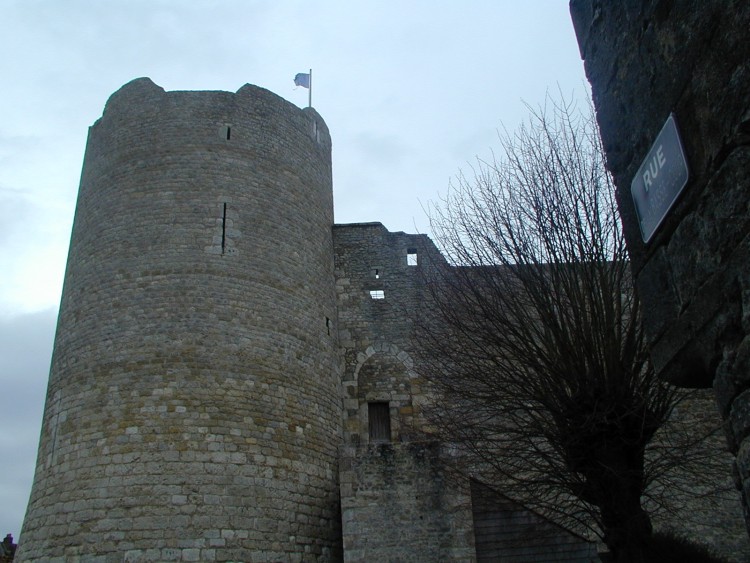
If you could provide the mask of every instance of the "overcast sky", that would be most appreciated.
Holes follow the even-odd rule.
[[[503,126],[512,130],[526,117],[524,102],[538,106],[549,90],[584,99],[588,93],[566,0],[361,1],[257,0],[0,0],[0,365],[1,400],[0,421],[0,533],[18,536],[32,481],[56,318],[87,129],[101,114],[108,96],[134,77],[147,76],[166,90],[235,90],[247,82],[262,86],[304,108],[308,91],[294,86],[293,75],[313,69],[313,105],[329,125],[333,142],[333,179],[336,223],[380,221],[391,231],[429,232],[422,206],[446,191],[450,178],[496,146],[497,130]]]

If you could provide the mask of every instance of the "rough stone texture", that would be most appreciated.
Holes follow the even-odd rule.
[[[442,257],[427,236],[390,233],[379,223],[332,226],[331,143],[325,124],[313,109],[300,110],[269,92],[247,84],[237,92],[166,92],[148,79],[137,79],[112,95],[101,118],[90,129],[69,253],[34,484],[19,547],[18,561],[274,561],[475,560],[470,495],[445,483],[446,464],[437,445],[420,442],[426,429],[420,413],[428,392],[414,370],[411,317],[425,304],[420,273]],[[368,402],[387,403],[391,434],[389,443],[369,444]]]
[[[422,408],[430,399],[429,385],[414,371],[414,362],[419,356],[412,333],[413,320],[421,308],[429,307],[429,294],[424,285],[431,267],[445,260],[427,236],[388,232],[381,223],[334,225],[335,268],[341,351],[343,355],[344,445],[341,450],[340,469],[344,557],[347,562],[391,561],[471,561],[509,535],[505,527],[493,527],[481,536],[483,546],[475,543],[471,493],[468,480],[450,469],[458,462],[445,448],[424,439],[430,436]],[[570,560],[591,561],[592,544],[557,527],[554,537],[539,537],[538,518],[519,505],[507,508],[507,499],[503,504],[485,503],[492,513],[508,520],[523,520],[514,530],[515,548],[538,554],[537,560],[555,560],[561,551],[571,553]],[[387,402],[390,408],[391,432],[390,443],[372,443],[369,438],[368,402]],[[371,291],[383,291],[382,299],[373,299]]]
[[[595,543],[590,542],[557,526],[546,519],[528,510],[486,486],[474,481],[471,486],[472,509],[476,542],[477,560],[481,562],[509,561],[520,562],[537,562],[544,561],[567,562],[600,562]]]
[[[721,341],[737,330],[735,319],[713,322],[727,312],[741,310],[736,280],[747,255],[747,236],[750,226],[747,170],[749,159],[750,108],[746,94],[750,83],[750,50],[745,35],[750,19],[750,8],[745,1],[710,2],[630,1],[611,3],[594,0],[572,1],[571,10],[592,91],[609,164],[616,181],[621,213],[640,293],[647,303],[645,322],[654,345],[655,361],[668,378],[709,387],[722,353]],[[692,179],[649,245],[642,242],[630,192],[631,180],[670,112],[675,114],[686,151]],[[698,341],[709,335],[710,343],[701,348]]]
[[[341,351],[343,356],[344,444],[341,453],[341,493],[344,560],[348,562],[383,561],[472,561],[474,554],[471,514],[467,510],[468,499],[446,489],[443,476],[444,467],[437,447],[410,440],[420,436],[419,406],[424,396],[424,383],[413,372],[412,317],[422,300],[420,269],[428,267],[429,261],[437,255],[437,250],[427,236],[388,232],[380,222],[355,225],[335,225],[334,230],[335,265]],[[391,443],[370,445],[368,411],[369,402],[388,402],[391,417]],[[371,292],[382,292],[382,298],[374,299]]]
[[[446,466],[436,445],[414,441],[422,437],[421,403],[426,397],[425,383],[413,371],[412,318],[425,299],[420,270],[430,267],[432,260],[443,260],[427,236],[388,232],[381,223],[334,226],[335,268],[341,350],[343,355],[344,445],[341,450],[340,469],[344,557],[347,562],[386,561],[473,561],[475,557],[469,497],[448,486],[445,479]],[[390,410],[391,443],[370,444],[368,402],[387,402]],[[382,290],[382,298],[374,299],[370,293]]]
[[[18,560],[153,561],[304,561],[340,559],[340,522],[337,472],[341,411],[331,229],[332,209],[330,139],[324,122],[313,109],[301,110],[264,89],[246,85],[237,92],[166,92],[147,79],[137,79],[112,95],[101,118],[90,128],[70,248],[33,489],[19,548]]]
[[[335,264],[340,342],[344,365],[343,383],[344,405],[344,443],[355,447],[368,445],[367,403],[373,401],[388,401],[391,408],[392,438],[395,442],[407,440],[421,424],[419,418],[419,400],[424,398],[423,383],[413,371],[413,355],[412,320],[418,309],[424,305],[425,296],[420,270],[429,267],[431,260],[443,260],[428,236],[391,233],[379,222],[349,225],[335,225],[334,230]],[[412,266],[407,262],[410,249],[414,251],[417,264]],[[370,291],[382,291],[384,299],[373,299]]]
[[[644,321],[651,341],[654,364],[664,378],[686,386],[714,387],[722,415],[727,421],[728,442],[733,453],[747,451],[748,407],[750,374],[744,352],[750,329],[750,101],[750,42],[746,39],[750,23],[750,3],[740,0],[718,2],[659,0],[628,0],[614,3],[601,0],[571,0],[571,13],[592,91],[609,166],[617,186],[619,204],[639,293],[644,301]],[[630,192],[630,182],[671,111],[681,132],[691,176],[686,188],[649,244],[642,242]],[[746,521],[749,467],[745,455],[737,458]]]
[[[474,561],[476,557],[474,547],[473,522],[468,499],[465,492],[450,486],[445,475],[445,467],[436,444],[412,442],[374,445],[364,452],[344,451],[342,457],[341,475],[342,493],[342,521],[344,532],[344,553],[346,562],[397,561],[423,562],[446,561]]]
[[[696,485],[693,473],[683,471],[678,464],[668,474],[671,481],[666,490],[667,500],[671,505],[668,511],[658,511],[653,519],[654,529],[662,531],[670,531],[680,536],[690,538],[710,546],[713,552],[729,561],[742,562],[750,560],[750,540],[747,535],[732,473],[733,457],[727,450],[724,434],[721,430],[721,419],[716,409],[712,389],[690,390],[689,396],[674,409],[669,421],[687,425],[693,436],[708,436],[708,451],[713,459],[715,480],[700,486]],[[670,447],[672,443],[665,441],[663,429],[653,438],[657,447]],[[679,491],[690,491],[694,496],[686,496]]]
[[[427,236],[391,233],[380,223],[332,225],[331,144],[326,125],[313,109],[300,110],[264,89],[246,85],[237,92],[166,92],[147,79],[136,79],[114,94],[89,135],[63,293],[33,490],[16,560],[65,562],[230,561],[473,561],[509,535],[504,522],[514,522],[515,548],[553,560],[561,553],[588,562],[592,545],[559,529],[553,542],[535,532],[552,526],[517,505],[483,499],[475,515],[469,484],[447,470],[454,462],[440,446],[424,439],[430,433],[422,414],[430,388],[416,373],[412,318],[428,303],[422,274],[443,258]],[[746,388],[750,345],[741,345],[721,362],[727,406]],[[390,442],[369,443],[369,402],[388,403]],[[733,410],[733,429],[745,436],[747,412]],[[741,294],[745,329],[750,325],[750,289]],[[479,512],[491,525],[474,539],[475,517]],[[750,444],[742,442],[738,460],[750,459]],[[750,466],[742,461],[737,479],[746,481]]]

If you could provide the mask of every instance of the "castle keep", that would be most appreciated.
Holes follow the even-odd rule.
[[[473,561],[477,560],[592,561],[596,546],[479,485],[449,483],[441,445],[423,440],[422,408],[429,396],[415,366],[411,313],[424,304],[421,270],[443,258],[427,236],[389,232],[381,223],[333,224],[331,140],[325,123],[313,108],[300,109],[265,89],[246,84],[236,92],[167,92],[145,77],[126,84],[108,100],[101,118],[90,128],[68,258],[34,482],[15,560],[104,562],[137,561]]]
[[[27,537],[18,556],[28,558],[126,551],[149,553],[158,545],[162,551],[152,559],[177,558],[194,553],[196,537],[206,549],[233,548],[249,540],[272,561],[284,557],[290,541],[303,552],[322,554],[337,550],[338,525],[337,446],[340,440],[340,374],[336,339],[331,230],[332,212],[330,141],[325,124],[313,110],[290,111],[289,104],[269,92],[248,86],[237,92],[166,93],[147,79],[132,81],[109,99],[102,118],[90,128],[68,261],[32,498],[24,529]]]

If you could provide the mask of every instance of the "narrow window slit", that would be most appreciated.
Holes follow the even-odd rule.
[[[320,133],[318,127],[317,121],[313,121],[313,136],[316,142],[320,143]]]
[[[327,333],[330,337],[330,318],[328,317],[326,317],[326,325]]]
[[[222,229],[221,253],[224,254],[226,249],[226,227],[227,207],[227,203],[224,203],[223,206]]]
[[[232,127],[228,126],[226,128],[226,140],[230,140],[231,132],[231,128]]]

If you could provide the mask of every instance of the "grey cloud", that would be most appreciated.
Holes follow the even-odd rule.
[[[0,451],[2,451],[0,491],[0,533],[12,533],[17,537],[20,533],[20,529],[33,478],[42,414],[57,313],[52,309],[36,313],[0,318],[0,383],[2,391],[0,414]]]
[[[17,232],[29,218],[29,204],[28,200],[24,194],[18,190],[4,188],[0,186],[0,245],[6,244],[10,239],[13,233]]]

